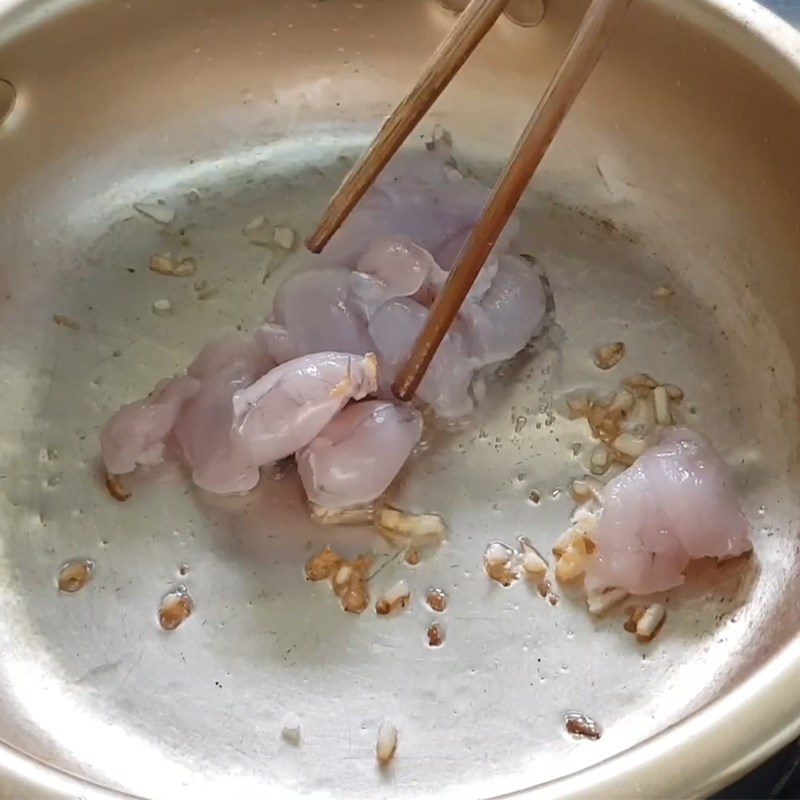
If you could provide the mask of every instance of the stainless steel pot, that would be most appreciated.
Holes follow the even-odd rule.
[[[401,488],[404,502],[440,511],[452,526],[453,538],[436,559],[410,571],[367,531],[322,531],[306,519],[295,478],[269,479],[249,498],[215,499],[192,492],[175,465],[137,476],[124,506],[104,495],[97,468],[97,430],[112,409],[183,366],[203,342],[226,329],[252,326],[268,311],[273,290],[300,256],[283,261],[246,241],[241,227],[259,213],[306,234],[338,180],[453,20],[434,0],[171,0],[0,0],[0,179],[0,522],[0,739],[0,781],[7,796],[98,797],[120,792],[150,796],[489,797],[671,797],[704,795],[747,770],[800,730],[798,417],[796,367],[800,354],[800,158],[800,36],[746,0],[639,0],[574,110],[525,202],[523,247],[545,265],[556,299],[560,338],[509,374],[488,400],[474,429],[442,441],[419,462]],[[627,365],[682,385],[697,421],[733,463],[754,533],[756,555],[748,564],[701,565],[670,598],[667,625],[651,647],[636,646],[615,617],[593,621],[568,591],[554,608],[519,586],[504,590],[487,583],[480,564],[486,541],[525,533],[546,550],[568,515],[567,479],[580,473],[587,448],[584,429],[554,413],[562,393],[577,386],[612,387],[590,364],[592,347],[617,338],[628,343]],[[525,29],[503,19],[441,99],[421,135],[437,122],[453,131],[462,163],[490,180],[496,174],[565,47],[583,5],[577,0],[549,0],[545,22]],[[387,563],[375,584],[406,576],[416,594],[434,584],[450,591],[446,646],[427,649],[423,603],[395,620],[343,615],[324,588],[302,581],[302,560],[328,540],[347,551],[371,546]],[[162,632],[155,621],[158,599],[176,583],[187,583],[198,609],[177,632]],[[97,564],[91,586],[72,597],[57,594],[53,579],[64,559],[81,556]],[[155,275],[146,269],[150,253],[190,253],[200,264],[195,281]],[[399,727],[399,755],[387,773],[375,768],[375,732],[382,717]],[[571,740],[562,729],[567,711],[587,713],[605,728],[598,742]],[[172,225],[160,225],[131,207],[160,199],[177,211]],[[281,741],[281,721],[289,711],[302,717],[301,746]],[[667,304],[649,299],[663,283],[677,291]],[[169,299],[173,314],[153,314],[157,299]],[[54,314],[80,326],[55,325]]]

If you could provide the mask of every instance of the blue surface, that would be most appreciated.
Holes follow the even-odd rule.
[[[800,0],[763,0],[762,4],[787,20],[800,29]]]

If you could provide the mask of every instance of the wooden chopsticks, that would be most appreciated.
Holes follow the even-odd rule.
[[[347,175],[327,207],[318,228],[306,242],[307,249],[319,254],[385,166],[437,99],[502,12],[510,0],[471,0],[451,30],[433,54],[416,85],[402,100],[385,122],[368,149]]]
[[[399,400],[410,400],[475,280],[574,101],[597,63],[615,28],[632,0],[592,0],[563,60],[525,129],[481,216],[475,226],[445,284],[433,304],[425,326],[416,340],[409,358],[398,373],[393,389]],[[381,170],[396,151],[499,15],[508,0],[472,0],[451,33],[437,50],[423,77],[387,121],[366,153],[346,178],[331,202],[318,229],[308,241],[308,248],[319,253]]]

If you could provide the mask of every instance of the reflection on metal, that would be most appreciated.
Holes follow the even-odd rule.
[[[13,85],[6,80],[0,79],[0,124],[2,124],[10,115],[14,107],[16,99],[16,91]]]
[[[545,15],[545,7],[544,0],[510,0],[507,8],[505,12],[506,17],[516,24],[526,27],[532,27],[541,23]]]

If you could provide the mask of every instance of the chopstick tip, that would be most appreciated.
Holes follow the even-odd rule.
[[[312,253],[317,254],[321,253],[326,243],[326,242],[320,235],[319,229],[305,240],[305,247]]]

